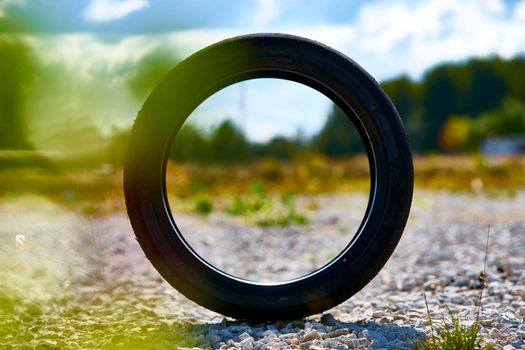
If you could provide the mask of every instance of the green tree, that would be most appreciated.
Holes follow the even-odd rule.
[[[447,118],[451,115],[461,113],[461,100],[462,90],[458,81],[458,77],[453,69],[447,66],[443,66],[431,71],[426,77],[422,89],[422,101],[424,120],[424,129],[422,143],[423,149],[438,149],[438,141],[440,132]]]
[[[418,91],[418,85],[406,76],[401,76],[401,77],[381,83],[381,86],[395,106],[400,116],[405,123],[408,123],[410,118],[415,112],[418,107],[419,100]]]
[[[210,160],[209,147],[208,141],[198,129],[190,124],[185,124],[176,136],[171,150],[170,157],[178,161],[195,161],[204,162]]]
[[[473,117],[482,112],[494,109],[501,105],[502,101],[509,91],[504,77],[493,67],[499,63],[499,60],[481,61],[483,60],[473,60],[468,65],[470,76],[468,88],[466,92],[464,111]]]
[[[216,128],[210,138],[209,147],[211,160],[215,162],[230,163],[248,160],[250,157],[251,147],[242,131],[230,120],[225,120]]]
[[[440,148],[446,151],[453,152],[471,150],[472,146],[470,143],[470,135],[472,128],[472,119],[466,116],[452,115],[447,120],[441,130],[439,142],[440,144]]]
[[[33,80],[34,74],[34,67],[32,59],[27,48],[19,41],[8,36],[6,37],[0,37],[0,149],[33,149],[27,138],[27,129],[24,118],[24,107],[29,89]]]
[[[171,53],[161,49],[159,49],[147,55],[139,61],[133,69],[133,73],[128,76],[127,81],[130,90],[135,97],[141,100],[145,98],[168,72],[180,61]]]
[[[507,99],[499,109],[493,111],[482,113],[474,122],[471,129],[470,138],[470,142],[477,147],[485,139],[492,136],[498,136],[514,134],[525,134],[525,104],[519,101],[512,99]]]
[[[498,60],[495,65],[494,69],[505,79],[506,86],[508,87],[508,92],[507,96],[520,101],[525,101],[525,55],[520,56],[516,57],[509,60]]]
[[[283,136],[274,136],[268,143],[258,147],[257,154],[260,156],[271,157],[281,159],[292,159],[297,154],[301,147],[298,143],[290,139]]]
[[[335,105],[334,105],[324,125],[319,134],[315,136],[312,147],[316,150],[328,156],[339,156],[357,153],[364,152],[364,147],[359,134],[350,119],[345,112]]]
[[[401,76],[401,77],[384,82],[380,85],[383,89],[395,106],[400,116],[404,123],[412,148],[419,150],[421,147],[420,142],[425,131],[424,128],[424,121],[422,120],[421,105],[421,84],[415,82],[406,76]]]
[[[121,129],[113,127],[111,135],[109,136],[107,149],[108,157],[108,161],[113,164],[121,165],[124,163],[128,141],[130,136],[131,130],[127,128]]]

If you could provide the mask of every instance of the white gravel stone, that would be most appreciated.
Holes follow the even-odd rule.
[[[347,301],[324,314],[286,323],[256,324],[226,319],[191,302],[176,291],[163,280],[152,266],[137,243],[124,213],[103,218],[85,218],[69,212],[63,213],[57,221],[31,229],[31,222],[45,222],[45,215],[25,210],[19,213],[0,210],[0,221],[4,227],[10,227],[8,234],[0,233],[0,261],[5,265],[28,258],[32,246],[54,247],[55,255],[34,253],[44,266],[50,265],[54,270],[30,271],[35,276],[27,290],[28,297],[36,297],[32,291],[45,276],[53,276],[53,289],[62,288],[67,276],[74,294],[93,302],[98,309],[116,302],[153,313],[158,321],[165,320],[177,324],[186,322],[196,326],[189,334],[202,342],[198,347],[220,349],[336,349],[359,348],[386,349],[410,349],[410,342],[431,332],[423,295],[425,291],[432,319],[438,323],[447,315],[447,305],[462,322],[472,322],[476,318],[487,225],[491,223],[491,234],[487,267],[488,283],[484,291],[480,316],[480,334],[497,349],[525,349],[525,216],[525,192],[518,192],[514,198],[503,199],[444,193],[416,192],[410,219],[400,243],[383,270],[361,291]],[[220,213],[214,213],[209,217],[178,213],[177,222],[200,254],[207,257],[222,269],[251,279],[296,278],[319,267],[347,243],[358,216],[351,210],[364,201],[365,197],[342,194],[315,197],[320,210],[310,213],[312,223],[306,227],[264,228],[251,226]],[[35,334],[32,345],[45,345],[46,332]],[[25,238],[23,249],[16,247],[14,237],[23,234]],[[57,271],[71,274],[55,278]],[[60,232],[53,237],[45,232]]]

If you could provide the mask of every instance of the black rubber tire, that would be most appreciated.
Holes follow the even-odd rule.
[[[124,172],[124,186],[127,209],[136,236],[147,257],[166,280],[188,298],[205,307],[225,315],[243,319],[292,319],[321,312],[341,303],[364,287],[382,268],[394,250],[402,234],[410,209],[413,187],[412,159],[403,125],[393,105],[373,78],[348,57],[317,42],[294,36],[279,34],[254,34],[226,40],[201,50],[180,63],[161,81],[148,98],[140,111],[133,127]],[[319,270],[297,279],[271,285],[258,284],[229,275],[212,266],[194,252],[184,239],[171,214],[166,194],[165,174],[168,151],[176,134],[192,111],[209,96],[227,86],[244,80],[262,77],[286,79],[309,86],[330,98],[350,117],[361,136],[368,154],[371,177],[371,190],[369,204],[359,231],[345,249],[335,258]]]

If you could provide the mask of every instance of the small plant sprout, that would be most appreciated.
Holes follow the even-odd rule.
[[[226,213],[233,216],[244,216],[251,217],[258,226],[273,226],[286,227],[292,224],[305,225],[309,223],[308,218],[297,211],[296,206],[295,197],[289,193],[281,195],[279,202],[267,192],[261,180],[255,180],[249,184],[251,195],[243,197],[237,195],[233,197],[230,204],[225,209]]]
[[[486,279],[486,271],[490,231],[490,224],[487,229],[487,235],[485,248],[484,267],[480,277],[482,284],[480,290],[477,307],[476,319],[473,324],[469,326],[463,323],[459,320],[458,316],[453,313],[447,305],[446,308],[450,320],[447,320],[444,316],[441,324],[436,324],[432,319],[427,298],[425,293],[423,293],[426,309],[431,331],[431,335],[422,340],[418,338],[412,345],[413,350],[480,350],[489,349],[490,345],[482,345],[484,339],[479,335],[480,325],[480,316],[482,300]]]
[[[200,214],[202,215],[206,215],[210,214],[213,210],[213,204],[211,198],[207,195],[201,195],[197,197],[195,205],[195,211]]]

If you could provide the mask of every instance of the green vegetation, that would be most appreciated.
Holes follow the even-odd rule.
[[[31,149],[32,147],[27,138],[26,121],[24,117],[25,112],[24,110],[26,97],[30,86],[34,77],[34,72],[33,61],[29,51],[22,42],[16,39],[8,37],[0,36],[0,142],[0,150],[5,149]]]
[[[278,201],[269,194],[264,187],[263,183],[259,178],[249,184],[251,195],[236,195],[232,197],[229,204],[225,209],[226,213],[233,216],[244,216],[253,221],[258,225],[263,226],[277,226],[284,227],[292,224],[305,225],[309,223],[308,217],[297,210],[295,197],[291,193],[281,195]]]
[[[261,226],[278,226],[283,227],[287,226],[291,224],[306,225],[310,222],[306,215],[300,213],[296,210],[296,206],[295,199],[292,195],[283,195],[280,200],[283,211],[279,208],[273,211],[272,215],[267,215],[257,221],[257,224]]]
[[[404,77],[384,82],[382,86],[394,103],[405,123],[413,149],[418,152],[440,151],[453,152],[477,152],[484,141],[490,137],[513,134],[525,134],[525,90],[520,82],[525,81],[525,57],[518,57],[507,61],[497,58],[477,59],[455,64],[444,64],[430,70],[421,81],[417,82]],[[333,157],[364,153],[364,148],[357,132],[344,112],[334,105],[327,117],[325,123],[318,133],[307,140],[289,139],[277,136],[264,145],[250,142],[244,135],[242,130],[230,121],[224,121],[209,136],[190,125],[185,125],[175,141],[173,159],[181,161],[216,162],[224,163],[243,162],[263,157],[274,157],[280,159],[293,159],[312,153]]]
[[[353,192],[368,193],[370,186],[368,160],[363,156],[333,158],[311,155],[294,161],[270,159],[266,158],[244,164],[202,164],[169,161],[166,178],[169,197],[175,198],[174,209],[204,213],[208,211],[219,211],[234,216],[254,216],[280,208],[276,212],[290,218],[291,222],[299,223],[303,220],[296,216],[303,208],[296,205],[296,197],[339,192]],[[50,162],[45,166],[33,162],[34,167],[4,168],[0,173],[0,197],[13,196],[28,194],[41,195],[70,208],[77,208],[87,214],[105,215],[123,209],[122,178],[122,168],[111,166],[91,169],[71,162],[66,164]],[[414,158],[416,188],[443,191],[455,191],[493,195],[510,195],[525,187],[525,157],[492,159],[481,156],[454,156],[434,155]]]
[[[0,168],[0,196],[28,193],[41,194],[67,206],[78,207],[86,214],[98,214],[121,208],[121,167],[126,152],[129,129],[109,125],[106,131],[99,129],[90,119],[100,117],[101,109],[91,107],[91,102],[105,103],[108,96],[106,88],[117,81],[113,77],[95,71],[86,79],[78,79],[60,63],[40,63],[27,44],[11,33],[0,37]],[[346,191],[368,192],[370,185],[368,163],[360,140],[348,117],[338,108],[333,106],[320,130],[309,138],[276,136],[264,144],[249,140],[242,129],[228,119],[208,130],[202,130],[191,122],[185,123],[176,138],[171,150],[167,178],[170,194],[185,202],[185,209],[206,215],[214,211],[222,211],[233,216],[251,217],[253,221],[263,225],[303,224],[308,221],[294,199],[299,195]],[[406,123],[412,144],[417,151],[467,152],[474,155],[443,156],[434,154],[415,159],[415,181],[418,188],[491,193],[509,193],[525,187],[525,165],[523,157],[490,159],[475,155],[480,145],[487,137],[525,132],[525,57],[518,57],[508,60],[496,58],[477,59],[455,64],[445,64],[432,69],[419,82],[403,77],[382,83]],[[121,67],[119,84],[112,90],[111,101],[134,101],[139,106],[154,86],[177,62],[176,54],[159,48],[138,59],[133,65]],[[258,181],[264,190],[256,190],[251,186]],[[44,136],[34,132],[43,128]]]
[[[105,89],[115,83],[115,77],[96,72],[86,80],[79,79],[60,64],[39,62],[27,44],[12,34],[6,34],[0,41],[0,149],[12,150],[45,149],[67,153],[76,165],[96,166],[102,163],[122,164],[129,129],[115,126],[102,130],[93,123],[93,119],[111,117],[115,103],[122,102],[119,109],[135,111],[153,88],[178,61],[177,54],[159,48],[142,57],[132,65],[120,67],[118,84],[110,93]],[[441,151],[452,152],[477,152],[484,140],[493,136],[525,133],[525,89],[522,83],[525,79],[525,57],[520,56],[507,60],[496,57],[440,65],[428,71],[419,82],[404,76],[383,82],[382,86],[394,103],[406,125],[413,149],[417,152]],[[225,164],[244,163],[268,157],[291,160],[314,154],[332,157],[340,157],[362,153],[364,148],[348,117],[334,105],[326,117],[326,121],[317,133],[308,138],[287,138],[277,136],[263,144],[249,140],[242,129],[229,120],[224,121],[211,130],[201,130],[190,121],[183,126],[176,139],[170,155],[175,161]],[[0,165],[5,165],[0,153]],[[107,110],[100,105],[113,106]]]
[[[423,294],[428,318],[430,324],[431,332],[430,336],[422,340],[416,339],[412,346],[414,350],[487,350],[493,347],[481,344],[485,341],[479,334],[480,326],[480,314],[482,301],[486,280],[486,270],[488,254],[490,231],[490,224],[487,228],[483,271],[480,276],[481,286],[479,296],[477,303],[477,311],[475,321],[470,325],[463,324],[459,319],[448,307],[446,309],[451,321],[447,321],[444,317],[441,324],[435,325],[432,319],[427,299],[425,293]]]
[[[178,59],[174,58],[172,53],[165,51],[162,49],[157,49],[141,59],[131,72],[127,75],[126,82],[128,87],[135,98],[141,102],[146,98],[153,89],[166,74],[178,63]]]
[[[235,216],[241,216],[259,212],[271,208],[272,204],[271,199],[264,187],[263,183],[260,179],[256,179],[248,184],[251,194],[248,198],[235,195],[225,210],[228,214]]]
[[[202,194],[197,197],[194,210],[198,213],[203,215],[207,215],[211,213],[213,210],[213,203],[210,197]]]
[[[172,147],[170,157],[178,161],[206,163],[219,163],[228,164],[241,162],[245,162],[253,157],[253,152],[247,139],[237,126],[229,120],[226,120],[212,130],[211,134],[207,137],[205,133],[190,124],[185,124],[178,134]]]
[[[524,118],[525,89],[523,83],[525,79],[525,57],[521,56],[508,60],[496,57],[484,59],[472,59],[467,62],[443,64],[428,71],[421,81],[417,82],[405,77],[383,82],[382,86],[396,106],[407,127],[413,148],[419,151],[439,150],[446,151],[461,151],[465,148],[462,143],[456,148],[451,148],[447,138],[441,135],[445,132],[448,136],[451,132],[442,129],[448,124],[457,124],[457,116],[462,116],[469,122],[479,125],[477,137],[467,142],[469,150],[476,150],[480,142],[489,136],[524,132],[523,128],[505,128],[506,121],[498,118],[509,108],[522,109],[518,113]],[[488,118],[487,114],[494,114],[496,120],[490,125],[477,120]],[[509,107],[509,103],[515,106]]]
[[[525,134],[525,90],[520,82],[525,81],[525,57],[517,57],[507,61],[498,58],[474,59],[462,63],[441,65],[431,70],[418,82],[402,77],[384,82],[382,86],[394,103],[405,123],[413,149],[419,152],[437,151],[456,152],[477,152],[484,140],[490,137],[513,134]],[[324,125],[317,134],[306,140],[288,139],[277,136],[264,145],[253,143],[246,139],[242,130],[230,121],[225,121],[215,129],[209,137],[190,125],[185,125],[175,142],[173,158],[182,161],[217,162],[228,163],[245,161],[263,157],[274,157],[280,159],[294,159],[309,153],[321,154],[332,157],[363,153],[364,148],[356,131],[343,111],[334,105],[328,115]]]
[[[525,105],[516,100],[509,99],[503,102],[502,106],[496,110],[482,113],[477,119],[472,119],[467,116],[459,116],[454,115],[449,117],[443,127],[440,136],[440,143],[443,149],[447,151],[476,151],[481,143],[489,137],[505,135],[512,135],[525,134]]]
[[[319,133],[313,138],[312,148],[319,153],[335,157],[349,154],[364,153],[365,151],[363,144],[357,131],[351,123],[348,117],[341,109],[334,105],[328,116],[325,124]]]
[[[469,326],[461,323],[455,315],[447,308],[450,319],[450,322],[444,319],[441,325],[438,324],[434,334],[434,328],[431,335],[423,340],[416,340],[416,341],[413,347],[416,350],[478,350],[489,349],[489,347],[482,346],[483,339],[479,335],[479,323],[477,322]]]

